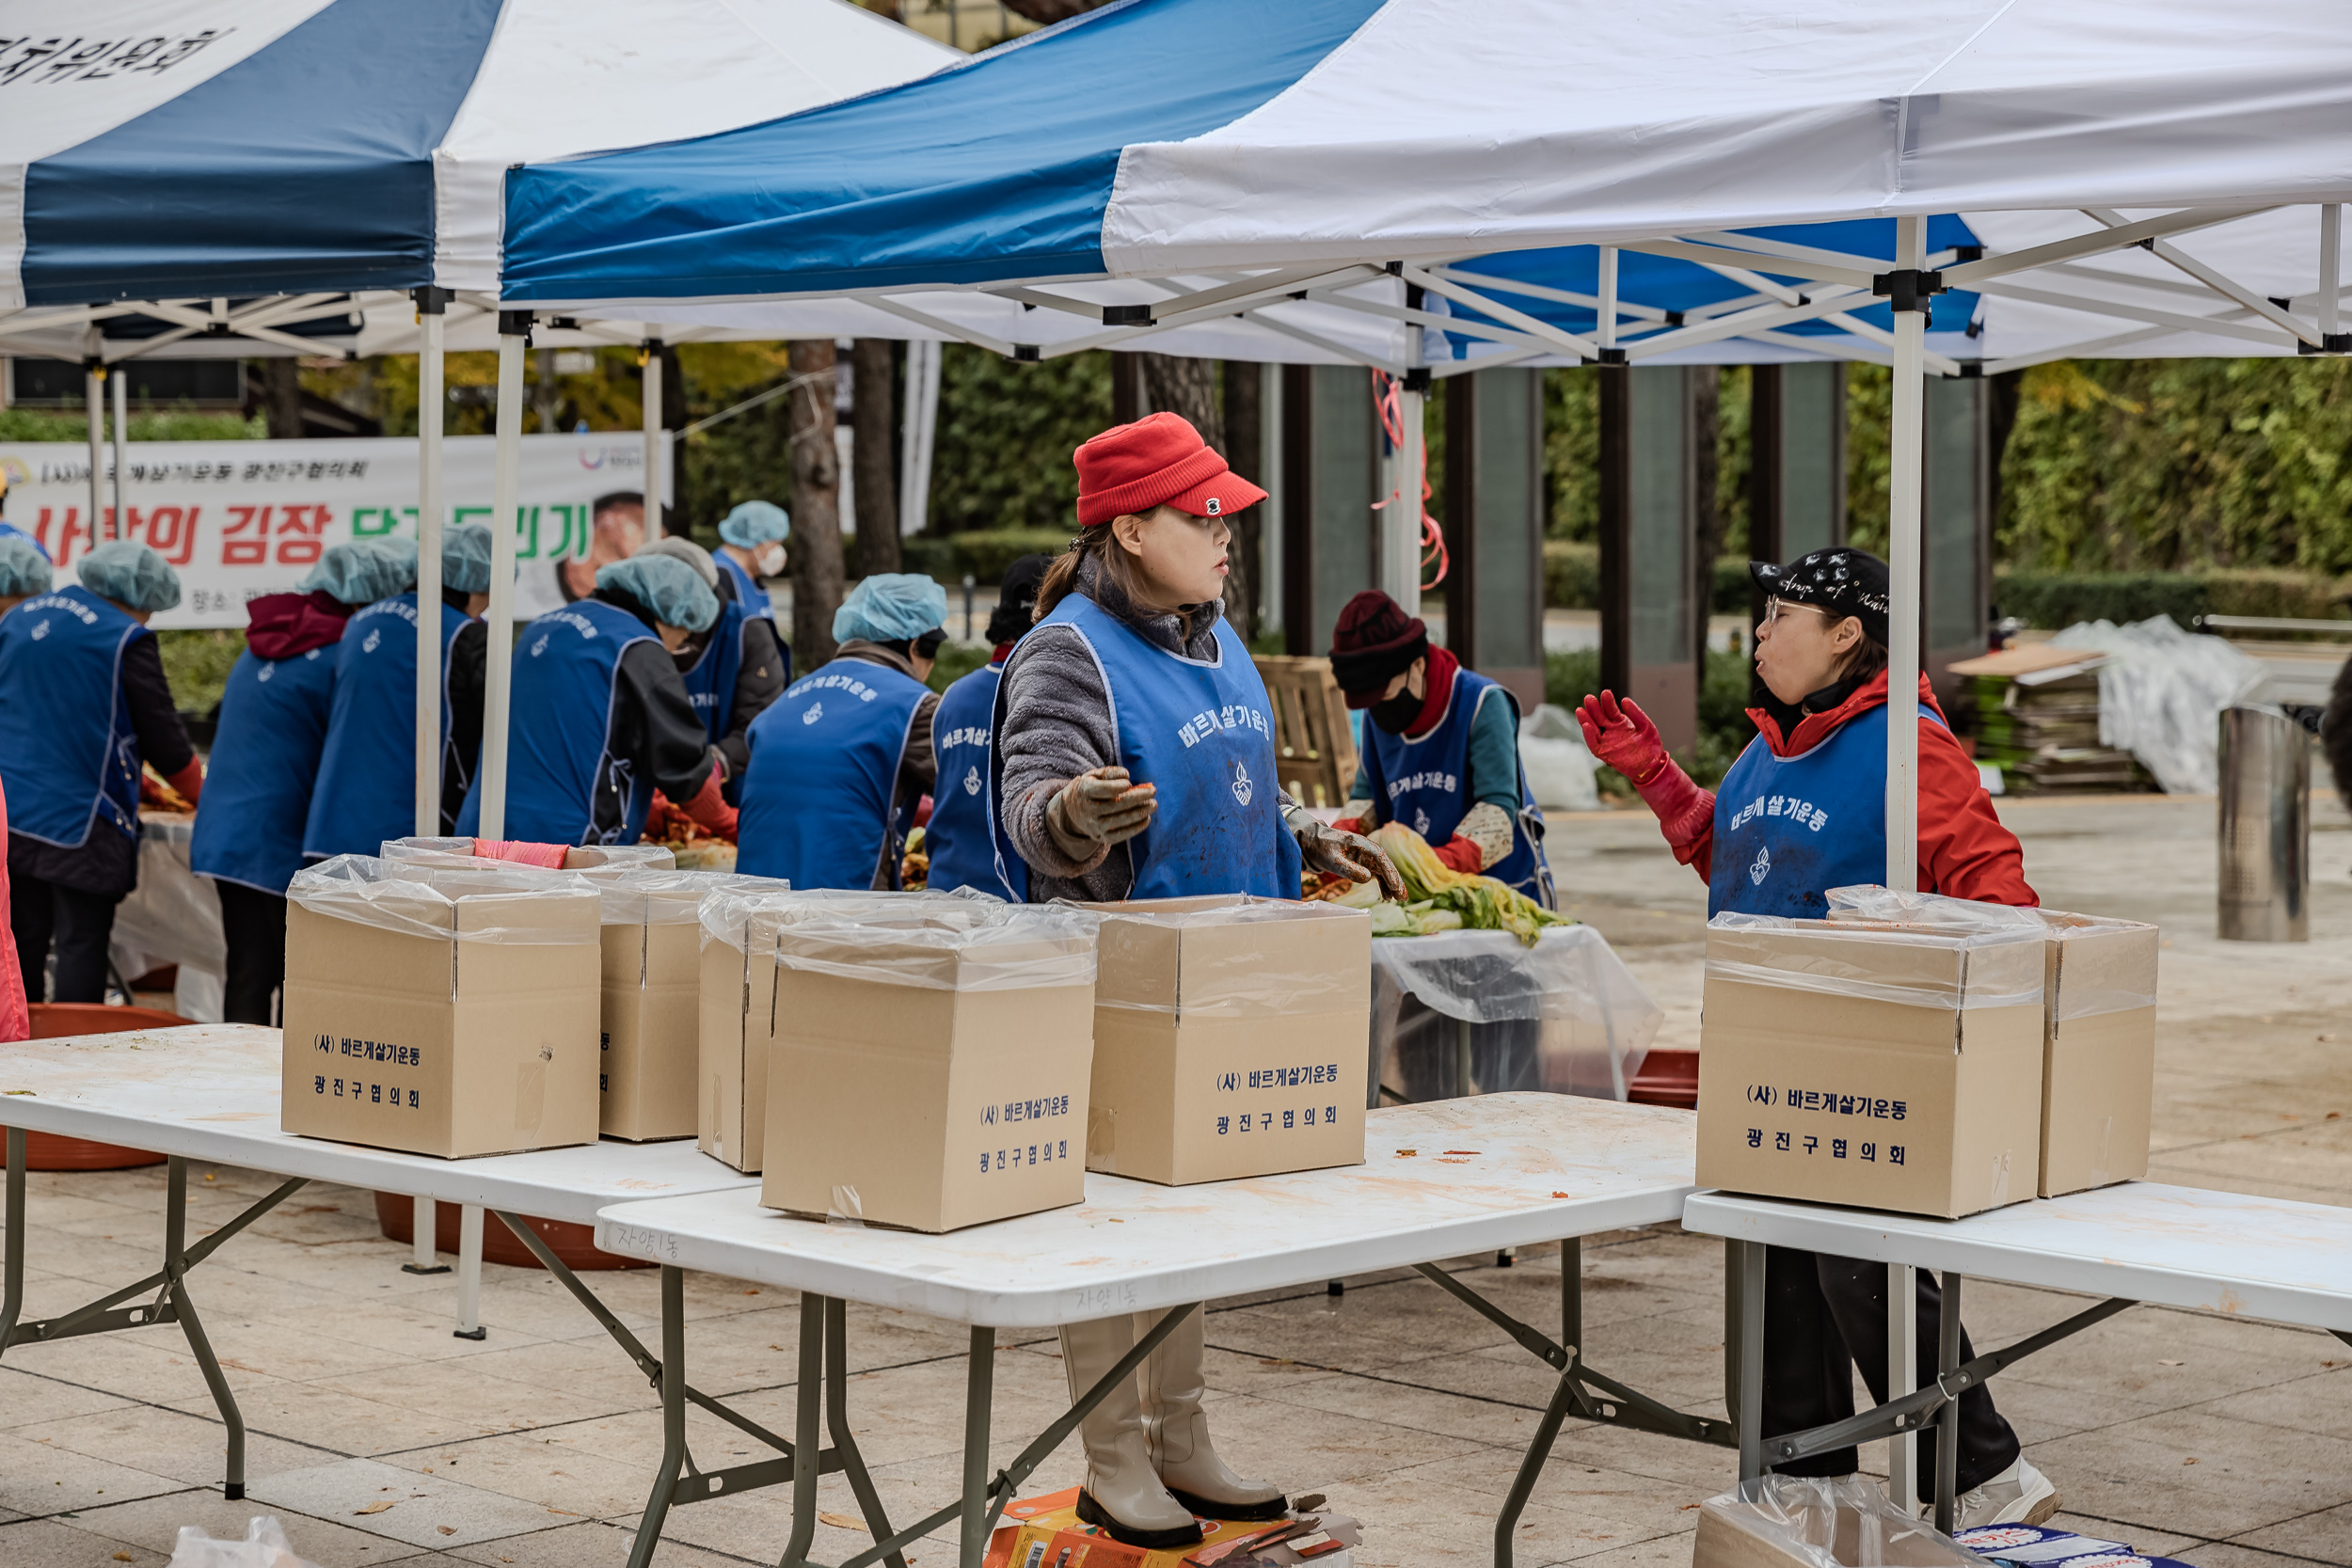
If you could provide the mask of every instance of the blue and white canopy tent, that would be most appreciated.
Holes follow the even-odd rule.
[[[88,366],[93,515],[99,510],[98,383],[105,365],[145,354],[349,352],[389,291],[417,291],[421,405],[440,408],[443,311],[495,312],[506,169],[522,161],[720,132],[912,80],[963,56],[840,0],[665,0],[657,18],[635,0],[95,0],[47,8],[19,2],[0,42],[0,347],[82,359]],[[440,429],[428,420],[422,429],[418,823],[427,832],[437,815],[437,746]],[[493,659],[486,710],[485,773],[503,778],[507,671]],[[512,532],[500,530],[493,615],[510,614]],[[657,450],[659,398],[648,398],[648,453]]]
[[[2074,354],[2344,353],[2339,205],[2352,191],[2352,33],[2328,0],[1930,0],[1895,9],[1839,0],[1796,11],[1753,0],[1663,0],[1641,8],[1549,0],[1499,8],[1467,0],[1124,0],[911,84],[738,132],[512,171],[500,294],[510,309],[624,309],[687,320],[720,309],[832,310],[848,302],[1029,357],[1150,339],[1239,315],[1298,340],[1308,306],[1386,321],[1392,344],[1378,356],[1314,346],[1421,380],[1479,364],[1828,355],[1889,362],[1896,369],[1891,507],[1895,585],[1887,881],[1914,882],[1923,375],[1978,373]],[[953,298],[977,294],[1084,323],[1047,341],[954,330]],[[1404,564],[1390,592],[1411,593],[1412,519],[1396,507],[1382,560]]]

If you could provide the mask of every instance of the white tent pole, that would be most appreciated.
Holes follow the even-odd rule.
[[[1420,325],[1408,323],[1404,326],[1406,374],[1396,379],[1399,435],[1392,467],[1394,483],[1381,516],[1379,562],[1382,590],[1410,615],[1419,614],[1422,506],[1420,489],[1422,469],[1423,405],[1422,375],[1416,373],[1423,364],[1423,331]],[[1407,306],[1420,309],[1419,288],[1408,285]]]
[[[102,470],[103,459],[104,404],[103,399],[103,383],[105,372],[103,361],[93,354],[85,359],[86,380],[86,411],[87,429],[88,486],[87,540],[91,546],[103,541],[101,525],[103,514]],[[93,327],[90,335],[94,340],[98,334]]]
[[[1615,246],[1601,246],[1598,253],[1598,285],[1600,301],[1597,313],[1597,340],[1603,350],[1616,347],[1618,277],[1619,251]]]
[[[487,618],[489,633],[482,749],[479,834],[489,839],[503,839],[512,666],[514,581],[525,351],[532,317],[530,311],[500,311],[500,328],[494,490],[492,522],[493,546]]]
[[[1885,813],[1886,886],[1897,891],[1916,891],[1917,834],[1918,681],[1921,641],[1921,595],[1926,298],[1907,302],[1898,297],[1894,316],[1890,457],[1889,561],[1891,580],[1888,655],[1887,761]],[[1926,218],[1899,218],[1896,272],[1922,270],[1925,259]]]
[[[908,341],[899,490],[901,535],[918,534],[927,524],[943,352],[941,343],[917,338]]]
[[[127,401],[127,375],[119,368],[114,368],[110,373],[112,410],[111,437],[114,467],[112,487],[113,514],[110,537],[119,538],[128,537],[128,516],[124,502],[124,483],[127,471],[124,448],[128,415]]]
[[[642,371],[641,404],[644,448],[643,490],[646,534],[650,538],[660,538],[664,531],[664,515],[662,508],[663,342],[659,337],[648,337],[642,342],[640,356]]]
[[[2342,204],[2329,203],[2321,205],[2321,251],[2317,322],[2323,347],[2328,352],[2352,351],[2352,342],[2342,341],[2340,303],[2341,277]]]
[[[416,741],[414,832],[421,838],[440,832],[442,645],[442,538],[445,515],[442,498],[442,448],[446,407],[444,351],[447,293],[429,284],[415,291],[421,334],[419,378],[420,449],[418,530]]]

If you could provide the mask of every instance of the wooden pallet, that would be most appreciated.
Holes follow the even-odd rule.
[[[1347,800],[1359,762],[1344,700],[1327,657],[1259,655],[1254,659],[1273,703],[1279,782],[1291,798],[1310,807],[1338,808]]]

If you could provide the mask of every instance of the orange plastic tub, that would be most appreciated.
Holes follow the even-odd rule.
[[[41,1039],[183,1025],[188,1021],[173,1013],[157,1009],[88,1004],[34,1004],[30,1006],[31,1038]],[[101,1170],[129,1168],[165,1163],[166,1155],[83,1139],[31,1131],[27,1135],[27,1168],[34,1170]]]
[[[1647,1053],[1643,1065],[1629,1088],[1629,1101],[1695,1110],[1698,1097],[1698,1052],[1690,1050],[1652,1049]]]
[[[592,1226],[527,1217],[526,1221],[564,1265],[574,1271],[656,1267],[654,1263],[607,1253],[594,1245]],[[483,1257],[485,1261],[525,1268],[544,1268],[537,1259],[496,1216],[485,1213]],[[389,1239],[405,1244],[414,1239],[414,1199],[406,1196],[377,1192],[374,1196],[382,1232]],[[437,1252],[454,1255],[459,1249],[460,1205],[437,1202],[435,1207],[435,1243]]]

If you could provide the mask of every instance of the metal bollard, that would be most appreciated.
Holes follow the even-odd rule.
[[[2309,937],[2310,742],[2306,729],[2277,707],[2253,705],[2229,707],[2221,714],[2218,931],[2221,940],[2244,942],[2305,942]]]

